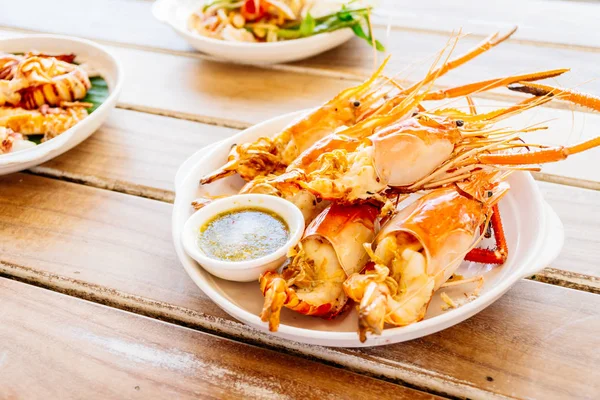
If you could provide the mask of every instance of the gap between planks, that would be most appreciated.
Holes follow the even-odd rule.
[[[251,125],[245,122],[209,117],[196,114],[184,113],[127,103],[118,103],[116,107],[125,109],[199,122],[220,126],[244,129]],[[251,65],[254,67],[269,70],[286,72],[319,77],[359,82],[367,78],[368,74],[353,73],[329,70],[313,67],[299,66],[287,64],[273,64],[269,65]],[[81,37],[105,45],[182,57],[221,63],[244,65],[214,57],[203,53],[192,51],[174,50],[156,47],[105,40],[86,37]],[[575,111],[583,113],[596,113],[590,109],[560,100],[555,100],[540,106],[547,108]],[[515,95],[492,92],[475,93],[474,98],[512,102],[520,101],[524,98]],[[14,27],[0,26],[0,30],[10,31],[28,34],[49,34],[49,32]],[[432,89],[442,90],[452,87],[447,85],[439,85],[435,84]],[[486,37],[482,35],[473,35],[473,38]],[[565,48],[572,49],[569,45]],[[409,28],[403,28],[410,32]],[[522,44],[528,44],[524,40]]]
[[[100,189],[112,191],[172,204],[176,194],[170,191],[118,180],[110,181],[99,177],[93,176],[69,173],[58,169],[46,167],[42,165],[31,169],[25,173],[88,186]],[[540,282],[597,294],[600,294],[600,278],[583,274],[551,268],[547,268],[528,278]],[[542,181],[589,189],[600,190],[600,182],[585,181],[548,174],[534,174],[535,179]],[[579,185],[580,181],[585,184]]]
[[[567,288],[584,291],[596,294],[600,294],[600,279],[599,277],[556,269],[548,267],[538,273],[527,278],[528,279],[548,284],[565,287]]]
[[[170,118],[179,119],[216,126],[237,129],[241,130],[246,129],[253,125],[251,123],[226,119],[182,112],[175,111],[146,106],[132,104],[128,103],[118,102],[116,107],[121,109],[168,117]]]
[[[130,312],[228,339],[277,351],[349,370],[356,373],[397,384],[439,396],[458,398],[508,399],[508,397],[479,388],[467,382],[422,368],[402,363],[392,365],[384,365],[375,361],[361,357],[352,349],[331,348],[305,344],[284,339],[262,332],[239,322],[220,318],[182,307],[69,278],[6,262],[0,261],[0,277],[10,279],[125,311]]]

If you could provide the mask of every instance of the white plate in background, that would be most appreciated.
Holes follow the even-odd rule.
[[[348,28],[298,39],[265,43],[253,43],[228,41],[210,38],[188,30],[188,20],[191,14],[199,9],[204,2],[197,0],[156,0],[151,9],[156,19],[169,25],[194,48],[218,58],[239,63],[258,64],[269,64],[289,62],[308,58],[336,47],[346,42],[354,36],[353,31]]]
[[[60,135],[36,146],[28,149],[0,155],[0,175],[12,173],[30,168],[43,163],[69,150],[80,143],[94,133],[107,118],[111,110],[115,107],[123,82],[123,72],[117,60],[106,50],[101,46],[91,41],[56,35],[28,35],[23,37],[0,39],[0,51],[8,53],[22,53],[30,51],[37,51],[50,54],[76,54],[76,61],[82,61],[90,65],[107,82],[109,90],[109,96],[93,113]]]

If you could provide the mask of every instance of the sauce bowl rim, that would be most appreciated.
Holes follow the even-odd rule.
[[[293,203],[278,197],[262,194],[240,194],[215,200],[194,213],[187,220],[182,231],[181,238],[184,249],[189,256],[193,258],[205,269],[209,272],[214,269],[237,270],[241,271],[258,268],[273,262],[285,256],[290,248],[294,247],[300,240],[304,232],[305,224],[303,214]],[[202,251],[197,244],[199,228],[219,214],[231,210],[236,210],[245,208],[261,208],[277,215],[285,221],[289,230],[289,236],[285,244],[272,253],[253,259],[238,261],[231,261],[211,258]]]

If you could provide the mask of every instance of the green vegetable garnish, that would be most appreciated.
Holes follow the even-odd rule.
[[[107,83],[103,78],[99,77],[94,77],[90,79],[92,86],[88,91],[85,97],[80,101],[85,102],[93,103],[93,107],[89,108],[87,112],[91,113],[97,109],[109,96],[109,89]]]
[[[315,29],[316,25],[316,23],[312,16],[308,12],[306,16],[301,23],[299,28],[299,32],[302,37],[304,37],[312,35]]]
[[[236,0],[215,0],[204,5],[202,9],[203,13],[204,12],[210,7],[214,6],[218,4],[225,8],[231,8],[231,6],[238,3],[238,1]]]
[[[43,134],[35,134],[31,135],[27,135],[27,140],[28,140],[35,143],[37,145],[39,145],[41,142],[44,136]]]
[[[370,45],[375,44],[375,48],[379,51],[385,51],[385,47],[378,41],[374,39],[369,23],[370,13],[370,8],[351,9],[344,5],[340,11],[314,19],[309,13],[301,22],[294,22],[284,25],[283,28],[276,31],[279,38],[286,39],[296,39],[346,28],[352,29],[355,35],[367,41]],[[366,32],[363,26],[367,27]]]

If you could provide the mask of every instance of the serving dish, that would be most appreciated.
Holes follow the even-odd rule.
[[[0,46],[3,52],[12,53],[22,53],[34,50],[49,54],[73,54],[77,56],[76,61],[88,63],[107,83],[109,91],[109,95],[102,104],[84,119],[68,130],[54,138],[28,149],[6,154],[0,155],[0,175],[12,173],[33,167],[49,160],[67,151],[80,143],[96,131],[109,115],[110,110],[115,107],[122,86],[123,78],[122,69],[116,59],[104,48],[88,40],[78,39],[55,35],[29,35],[25,37],[8,38],[0,40]]]
[[[189,31],[187,27],[188,17],[203,3],[196,0],[159,0],[153,3],[152,12],[156,19],[168,25],[173,29],[193,47],[198,50],[219,58],[239,63],[262,64],[283,63],[308,58],[336,47],[351,39],[354,35],[351,29],[344,29],[299,39],[267,43],[230,42],[211,38]]]
[[[305,316],[284,309],[281,314],[281,323],[278,332],[269,332],[276,336],[304,343],[336,347],[359,347],[383,345],[414,339],[442,330],[458,323],[485,309],[521,279],[534,273],[547,266],[560,252],[564,239],[564,233],[561,221],[544,200],[535,182],[528,172],[516,172],[507,179],[512,188],[500,204],[510,253],[507,262],[501,266],[463,262],[457,272],[466,278],[485,273],[485,285],[476,299],[457,308],[442,312],[440,295],[435,294],[424,320],[405,327],[386,328],[380,336],[370,336],[366,342],[361,343],[356,333],[357,317],[354,309],[330,321]],[[240,283],[224,281],[211,275],[184,252],[180,238],[184,223],[194,211],[190,204],[196,198],[203,195],[235,194],[244,183],[238,176],[231,176],[211,184],[199,187],[198,182],[201,177],[219,167],[234,143],[249,142],[263,136],[272,136],[280,131],[289,123],[301,115],[303,112],[289,114],[261,123],[197,153],[184,163],[176,176],[176,197],[173,211],[172,228],[176,252],[186,271],[201,290],[230,315],[256,329],[268,332],[268,326],[259,317],[264,299],[256,283]]]

